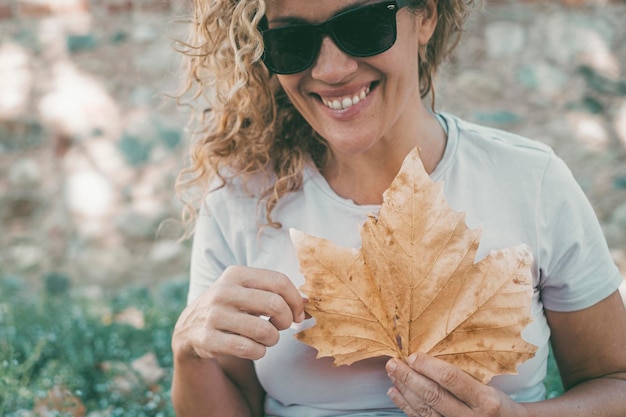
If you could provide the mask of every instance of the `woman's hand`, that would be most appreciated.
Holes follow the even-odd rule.
[[[302,297],[288,277],[278,272],[237,266],[233,266],[226,269],[220,278],[202,295],[188,306],[181,314],[174,329],[172,346],[175,354],[190,355],[201,358],[215,358],[224,355],[253,360],[263,357],[267,347],[275,345],[279,339],[279,331],[289,328],[293,322],[300,322],[304,320],[304,305]]]
[[[423,354],[413,354],[408,359],[407,363],[397,359],[392,359],[388,361],[386,369],[394,385],[387,394],[401,410],[411,417],[512,417],[525,415],[523,407],[511,400],[508,396],[492,387],[482,384],[463,371],[439,359]]]

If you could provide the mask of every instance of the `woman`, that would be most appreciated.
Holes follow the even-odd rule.
[[[626,411],[626,313],[617,291],[621,278],[610,257],[593,211],[562,161],[545,146],[511,134],[467,123],[451,115],[432,113],[421,100],[433,91],[432,78],[460,32],[471,1],[453,0],[319,0],[314,2],[293,0],[195,0],[194,34],[186,52],[190,62],[188,88],[210,102],[199,140],[193,145],[191,166],[183,173],[180,188],[208,187],[198,216],[189,211],[195,223],[189,304],[180,317],[173,334],[174,372],[172,399],[179,416],[433,416],[623,416]],[[539,347],[535,357],[518,367],[519,374],[496,376],[485,386],[448,363],[417,353],[406,362],[387,358],[364,360],[347,367],[332,368],[329,358],[315,359],[315,350],[300,343],[291,335],[313,324],[305,319],[303,298],[297,289],[303,282],[288,232],[292,227],[344,246],[360,247],[358,227],[382,203],[382,193],[389,186],[406,155],[417,146],[430,178],[444,182],[446,197],[453,209],[465,212],[469,227],[484,227],[478,258],[492,250],[526,242],[534,252],[532,321],[522,336]],[[567,393],[547,402],[542,384],[551,340]]]

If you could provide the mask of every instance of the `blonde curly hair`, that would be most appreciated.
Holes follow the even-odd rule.
[[[263,53],[263,40],[257,26],[265,13],[265,0],[193,0],[190,37],[186,42],[179,42],[179,50],[185,57],[183,92],[178,96],[179,103],[191,106],[194,110],[193,126],[194,138],[190,151],[189,165],[181,171],[176,182],[177,193],[184,205],[182,217],[189,233],[197,215],[198,204],[218,179],[222,187],[236,176],[245,182],[260,173],[267,181],[268,186],[258,194],[259,201],[264,207],[266,226],[281,227],[272,218],[272,212],[281,197],[301,188],[303,166],[309,158],[319,167],[323,166],[328,154],[326,143],[310,126],[292,105],[275,77],[270,74],[261,61]],[[422,99],[431,93],[434,107],[434,77],[439,66],[457,44],[473,0],[439,0],[437,4],[438,22],[430,43],[420,46],[419,78]],[[408,5],[415,13],[424,8],[428,0],[415,0]],[[191,190],[202,191],[191,198]]]

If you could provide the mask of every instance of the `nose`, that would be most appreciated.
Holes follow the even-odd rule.
[[[322,41],[319,54],[312,68],[312,77],[330,84],[340,83],[348,76],[356,71],[358,66],[356,59],[339,49],[329,36],[325,36]]]

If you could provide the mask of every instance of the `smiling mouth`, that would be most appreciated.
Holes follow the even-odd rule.
[[[355,105],[367,97],[371,90],[370,86],[362,88],[358,93],[353,95],[349,95],[341,97],[332,98],[328,98],[320,97],[323,104],[327,107],[333,110],[344,110],[349,108]]]

